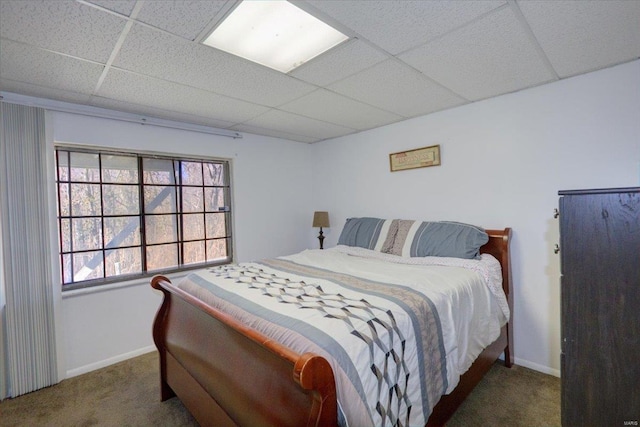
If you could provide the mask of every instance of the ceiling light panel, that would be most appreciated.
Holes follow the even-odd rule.
[[[287,73],[315,57],[348,39],[347,36],[287,1],[243,1],[233,11],[212,33],[203,43],[213,47],[280,71]]]

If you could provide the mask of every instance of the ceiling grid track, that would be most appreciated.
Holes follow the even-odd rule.
[[[135,19],[142,8],[144,4],[145,0],[138,0],[121,34],[115,45],[113,50],[99,78],[95,88],[91,96],[97,96],[98,93],[110,69],[113,62],[117,56],[125,40],[135,21]]]
[[[529,24],[523,14],[520,8],[515,0],[508,0],[511,9],[521,25],[531,42],[535,48],[540,58],[543,62],[548,71],[554,76],[554,80],[560,80],[560,77],[551,63],[548,57],[540,45]]]

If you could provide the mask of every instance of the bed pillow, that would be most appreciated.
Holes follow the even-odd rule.
[[[396,230],[392,226],[393,221],[377,218],[363,217],[361,218],[348,218],[344,226],[338,241],[339,245],[355,246],[378,251],[389,251],[392,245]]]
[[[463,223],[443,221],[439,222],[425,222],[398,220],[398,229],[393,244],[388,253],[406,257],[415,257],[434,256],[473,259],[480,257],[479,248],[489,241],[488,235],[482,228]]]

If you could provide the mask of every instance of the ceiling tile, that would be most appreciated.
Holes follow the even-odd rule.
[[[233,123],[215,119],[216,118],[198,116],[193,114],[186,114],[149,106],[106,98],[95,96],[90,99],[89,105],[119,111],[126,112],[138,115],[183,122],[219,128],[229,128]]]
[[[138,20],[190,40],[194,40],[200,33],[224,7],[229,2],[225,0],[213,1],[209,0],[205,1],[163,0],[146,0],[137,17]]]
[[[96,61],[104,63],[108,60],[125,25],[126,21],[113,15],[90,6],[72,1],[0,1],[0,33],[1,37],[84,59]]]
[[[19,94],[94,105],[157,117],[307,142],[315,142],[458,106],[470,102],[640,58],[640,1],[511,0],[363,1],[294,0],[296,4],[349,35],[351,39],[286,75],[191,40],[199,40],[238,0],[0,0],[0,89]],[[135,20],[127,18],[136,11]]]
[[[391,59],[329,86],[329,89],[349,97],[407,118],[425,114],[463,104],[465,100],[427,79],[418,72],[396,60]]]
[[[150,76],[204,89],[231,97],[268,106],[277,106],[297,98],[316,89],[316,87],[294,78],[204,45],[199,44],[139,25],[134,25],[114,62],[116,66]]]
[[[506,1],[427,1],[421,0],[411,1],[338,1],[315,0],[307,2],[333,19],[350,28],[358,34],[381,47],[391,54],[396,54],[420,45],[467,23],[481,15],[506,3]]]
[[[399,56],[400,59],[420,70],[426,75],[464,97],[471,100],[478,100],[507,93],[553,80],[555,76],[546,66],[535,45],[514,14],[511,8],[507,7],[493,13],[460,30],[451,33],[433,42],[415,49]]]
[[[363,42],[358,40],[352,40],[315,58],[292,72],[291,75],[302,80],[321,86],[325,86],[335,82],[367,68],[388,58],[388,56],[379,50],[374,48]]]
[[[89,2],[100,6],[112,11],[119,13],[123,15],[130,16],[136,4],[137,0],[88,0]]]
[[[517,3],[536,37],[556,71],[562,78],[625,62],[640,57],[640,1],[561,1],[526,1]]]
[[[262,115],[243,123],[244,125],[284,132],[291,134],[324,139],[350,134],[357,130],[305,117],[299,115],[277,110],[271,110]]]
[[[67,90],[60,90],[12,80],[1,78],[0,81],[0,90],[30,96],[80,104],[87,104],[90,98],[90,94],[83,94],[77,93]]]
[[[361,130],[377,127],[403,120],[403,117],[381,110],[323,89],[320,89],[296,100],[279,107],[279,109],[336,124]]]
[[[104,67],[101,65],[54,53],[4,39],[1,40],[0,47],[0,74],[3,78],[57,90],[65,90],[82,94],[91,94],[96,86]]]
[[[108,74],[97,95],[123,101],[162,109],[171,110],[186,114],[193,114],[204,117],[213,116],[220,120],[237,123],[247,120],[265,112],[269,108],[226,97],[199,89],[119,70],[112,69]]]
[[[235,125],[229,129],[232,130],[259,135],[263,135],[277,138],[281,138],[294,141],[308,143],[314,143],[322,139],[315,137],[310,137],[292,134],[285,132],[257,127],[244,124],[239,125]]]

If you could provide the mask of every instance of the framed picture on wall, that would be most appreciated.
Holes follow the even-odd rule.
[[[441,165],[440,145],[435,145],[431,146],[405,151],[390,154],[390,168],[391,172],[425,167]]]

